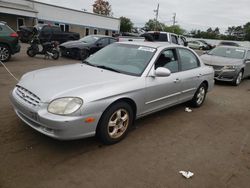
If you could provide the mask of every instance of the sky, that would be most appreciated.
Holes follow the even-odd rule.
[[[209,27],[214,28],[218,26],[223,33],[229,26],[234,26],[243,25],[248,22],[250,22],[250,0],[160,0],[156,1],[152,0],[108,0],[112,7],[113,16],[116,17],[124,16],[131,19],[135,26],[144,26],[147,21],[155,17],[154,11],[157,7],[158,2],[160,6],[159,13],[159,21],[164,23],[167,25],[171,25],[173,22],[173,14],[176,13],[177,24],[188,31],[194,29],[198,29],[205,30]],[[92,5],[95,0],[36,0],[43,2],[80,10],[86,9],[88,12],[92,12]]]

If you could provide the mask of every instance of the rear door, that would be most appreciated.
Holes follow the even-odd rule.
[[[183,48],[179,48],[178,50],[178,54],[180,61],[180,69],[179,77],[181,81],[181,90],[180,101],[185,101],[191,99],[194,95],[196,91],[200,85],[202,80],[202,76],[204,76],[200,73],[202,72],[199,59],[198,58],[191,50]]]

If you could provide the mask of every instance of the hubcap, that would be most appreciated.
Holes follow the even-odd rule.
[[[9,55],[9,53],[8,49],[4,47],[0,47],[0,60],[4,61],[4,60],[8,59]]]
[[[124,109],[120,109],[113,113],[109,121],[108,126],[108,133],[111,138],[116,139],[122,136],[126,131],[128,127],[129,123],[129,116],[128,112]]]
[[[202,86],[199,90],[197,97],[197,104],[200,105],[203,101],[205,97],[205,88],[203,87]]]
[[[238,86],[241,82],[242,78],[242,72],[240,72],[237,78],[236,83]]]

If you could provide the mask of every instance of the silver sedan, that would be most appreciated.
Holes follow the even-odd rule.
[[[126,42],[122,43],[115,43],[101,50],[81,63],[77,64],[49,68],[35,71],[25,74],[21,79],[12,92],[10,97],[16,113],[24,122],[36,130],[55,139],[66,140],[83,138],[97,135],[104,144],[113,144],[118,142],[124,138],[127,134],[129,129],[136,119],[177,104],[189,101],[193,106],[198,107],[202,105],[206,97],[206,93],[212,89],[214,85],[214,69],[204,65],[196,53],[188,48],[175,45],[141,42]]]

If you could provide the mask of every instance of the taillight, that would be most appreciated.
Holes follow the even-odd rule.
[[[16,33],[11,33],[9,36],[11,37],[18,38],[18,34]]]

